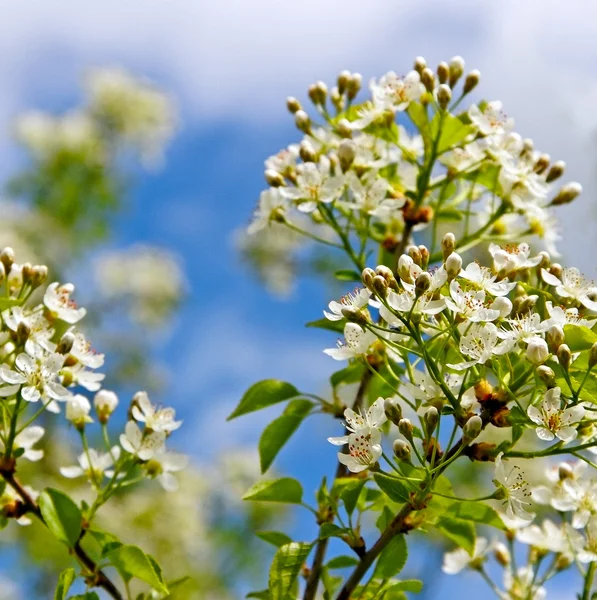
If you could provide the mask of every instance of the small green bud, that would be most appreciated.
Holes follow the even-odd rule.
[[[439,421],[439,413],[436,407],[432,406],[427,409],[423,416],[423,419],[425,424],[427,436],[430,437],[434,431]]]
[[[385,414],[388,420],[398,426],[400,421],[402,418],[402,410],[400,406],[396,400],[389,398],[384,401],[384,408]]]
[[[405,440],[398,439],[393,442],[393,451],[395,456],[400,460],[407,463],[411,464],[411,450],[410,446]]]
[[[427,66],[427,63],[424,57],[420,56],[419,56],[415,58],[415,59],[413,68],[421,75],[423,71]]]
[[[463,427],[463,443],[469,443],[473,440],[477,438],[481,432],[482,428],[482,419],[478,415],[474,415],[469,418]]]
[[[477,70],[473,70],[466,76],[463,88],[464,95],[470,93],[478,84],[480,80],[480,72]]]
[[[412,245],[408,247],[406,251],[408,256],[410,256],[414,263],[418,265],[419,266],[421,266],[421,254],[419,248],[416,246]]]
[[[432,280],[431,275],[427,272],[421,272],[415,281],[415,295],[418,297],[422,295],[427,291],[428,291],[431,285]]]
[[[361,89],[362,81],[362,75],[358,73],[353,73],[347,83],[346,91],[347,93],[347,98],[352,101],[356,96]]]
[[[311,131],[311,122],[309,117],[307,113],[303,110],[298,110],[295,114],[295,123],[298,129],[302,131],[308,135]]]
[[[21,344],[25,343],[29,337],[31,332],[29,326],[25,322],[21,321],[17,327],[16,335],[18,343]]]
[[[588,361],[589,369],[590,369],[594,368],[597,363],[597,342],[593,344],[593,345],[589,351],[589,356]]]
[[[413,426],[411,422],[408,418],[402,418],[399,422],[398,427],[399,431],[409,442],[413,443]]]
[[[566,165],[564,161],[557,161],[553,163],[547,174],[546,178],[546,182],[549,183],[561,177],[565,170]]]
[[[373,280],[376,275],[375,271],[368,267],[363,270],[362,275],[362,281],[364,285],[367,289],[372,290]]]
[[[465,66],[465,62],[461,56],[455,56],[450,60],[449,67],[449,86],[454,87],[462,75],[464,71]]]
[[[435,85],[435,76],[433,72],[429,67],[425,67],[420,74],[421,81],[427,90],[428,92],[432,93],[434,89]]]
[[[74,333],[67,331],[61,338],[57,345],[56,352],[63,355],[67,355],[71,351],[74,344],[75,338]]]
[[[273,187],[280,187],[284,185],[284,177],[278,172],[272,169],[266,169],[264,174],[266,182]]]
[[[0,253],[0,261],[4,265],[6,275],[8,275],[15,260],[15,255],[14,250],[10,247],[5,247]]]
[[[444,61],[439,63],[437,70],[437,74],[440,84],[444,84],[448,81],[449,75],[449,65]]]
[[[398,265],[397,269],[399,278],[407,283],[414,283],[411,274],[411,268],[414,262],[410,256],[404,254],[399,257],[398,261]]]
[[[379,297],[386,298],[388,285],[384,277],[377,275],[373,278],[373,282],[372,286],[374,291]]]
[[[44,283],[47,279],[48,274],[48,270],[47,266],[43,265],[37,265],[33,267],[31,279],[31,285],[33,288],[37,288]]]
[[[555,387],[555,374],[553,370],[549,367],[545,365],[541,365],[537,367],[536,372],[539,378],[546,383],[548,388]]]
[[[557,356],[559,363],[564,370],[568,371],[571,361],[571,353],[570,349],[567,344],[561,344],[558,349]]]
[[[456,239],[453,233],[449,232],[444,235],[442,242],[442,249],[444,261],[455,249],[456,247]]]
[[[341,168],[344,173],[348,171],[352,164],[356,155],[356,144],[352,139],[346,138],[340,142],[338,149],[338,156]]]
[[[430,255],[429,251],[426,246],[422,245],[419,245],[418,247],[421,257],[421,268],[426,269],[429,263]]]
[[[448,276],[448,280],[452,280],[459,275],[462,268],[462,259],[460,255],[456,252],[452,252],[447,258],[445,262],[445,269]]]
[[[445,84],[441,84],[438,88],[437,93],[437,100],[440,107],[444,110],[446,110],[451,100],[452,94],[451,90],[449,86]]]
[[[317,158],[317,155],[311,143],[307,140],[302,140],[299,146],[299,152],[301,159],[305,162],[316,162]]]
[[[352,138],[353,132],[352,127],[351,129],[350,122],[344,118],[339,120],[336,126],[338,134],[343,138]]]
[[[287,98],[286,103],[288,110],[293,114],[297,113],[298,111],[302,110],[302,107],[299,101],[294,97],[289,97]]]
[[[528,361],[535,365],[539,365],[545,362],[549,357],[549,351],[547,343],[541,338],[531,338],[527,346],[526,357]]]
[[[338,76],[337,81],[337,86],[339,94],[342,95],[344,94],[347,88],[348,83],[352,77],[351,73],[347,70],[343,70]]]
[[[560,325],[554,324],[547,330],[546,335],[546,339],[549,347],[551,351],[555,353],[559,347],[565,340],[565,335],[563,330]]]
[[[576,182],[572,182],[567,184],[561,188],[556,197],[552,200],[551,204],[555,206],[565,204],[571,202],[578,196],[582,193],[582,185]]]
[[[533,169],[536,173],[540,174],[546,171],[550,164],[551,158],[549,154],[543,153],[545,154],[540,155],[536,162]]]

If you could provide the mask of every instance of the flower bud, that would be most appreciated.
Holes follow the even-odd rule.
[[[445,269],[448,275],[448,281],[454,279],[460,272],[462,268],[462,259],[460,255],[456,252],[452,252],[445,261]]]
[[[443,84],[447,82],[449,77],[449,65],[444,61],[439,63],[437,70],[437,74],[440,84]]]
[[[546,342],[541,338],[536,337],[530,339],[527,346],[526,357],[532,364],[539,365],[545,362],[548,358],[550,353]]]
[[[542,251],[537,255],[541,257],[541,261],[538,266],[539,270],[541,268],[549,269],[551,262],[551,258],[548,252],[546,251]]]
[[[460,56],[454,56],[449,63],[449,72],[450,76],[449,81],[449,86],[454,87],[462,75],[464,71],[465,63],[464,59]]]
[[[428,265],[429,261],[430,255],[429,251],[426,246],[422,245],[419,245],[418,248],[420,253],[421,259],[421,268],[426,269]]]
[[[570,478],[574,478],[574,473],[572,468],[569,463],[563,462],[558,465],[558,475],[560,482]]]
[[[547,174],[546,178],[546,182],[549,183],[557,179],[562,176],[565,170],[566,165],[564,161],[557,161],[553,163]]]
[[[347,119],[344,118],[339,120],[336,126],[337,133],[343,138],[352,138],[353,132],[350,123]]]
[[[561,344],[558,349],[557,356],[560,366],[567,371],[569,368],[571,361],[571,352],[569,346],[566,344]]]
[[[411,450],[410,446],[405,440],[398,439],[393,442],[393,451],[395,456],[400,460],[404,462],[411,463]]]
[[[111,415],[115,410],[118,404],[118,397],[114,392],[106,390],[101,390],[96,393],[94,400],[94,406],[100,423],[106,423]]]
[[[384,408],[385,414],[388,420],[398,426],[399,423],[402,418],[402,410],[400,406],[396,400],[389,398],[384,401]]]
[[[548,388],[555,387],[555,374],[553,370],[549,367],[545,365],[541,365],[537,367],[536,372],[539,378],[546,383]]]
[[[410,271],[411,267],[414,262],[410,256],[404,254],[399,257],[398,261],[398,265],[397,269],[399,278],[407,283],[414,283]]]
[[[352,76],[348,70],[344,70],[338,75],[337,82],[337,86],[339,94],[343,95]]]
[[[30,284],[32,279],[33,273],[33,266],[29,263],[27,262],[22,265],[22,279],[24,284]]]
[[[424,294],[430,288],[432,280],[431,275],[427,272],[421,272],[415,281],[415,295],[418,297]]]
[[[339,113],[344,110],[344,98],[340,93],[337,87],[333,87],[330,93],[330,99],[333,105]]]
[[[362,75],[358,73],[353,73],[347,83],[347,87],[346,89],[348,101],[352,101],[356,96],[361,89],[362,81]]]
[[[421,82],[424,85],[428,92],[432,93],[434,89],[435,85],[435,76],[433,72],[429,67],[425,67],[420,74]]]
[[[273,187],[280,187],[284,185],[284,177],[278,172],[272,169],[266,169],[264,174],[266,182]]]
[[[399,422],[398,427],[399,431],[409,442],[413,443],[413,426],[410,420],[406,418],[402,418]]]
[[[540,174],[544,172],[549,166],[551,158],[549,154],[543,153],[545,154],[540,155],[536,162],[533,168],[534,172]]]
[[[490,308],[494,310],[498,310],[500,314],[500,318],[504,318],[508,316],[511,312],[513,308],[513,303],[509,298],[504,296],[494,298],[496,299],[491,303]]]
[[[10,272],[11,268],[14,263],[15,257],[14,250],[10,247],[5,247],[0,253],[0,261],[3,265],[5,269],[5,273],[8,275]]]
[[[568,203],[574,200],[578,196],[582,193],[582,187],[580,183],[575,182],[571,182],[562,187],[556,196],[551,203],[553,205],[560,205]]]
[[[408,256],[410,256],[414,263],[418,265],[419,266],[421,266],[421,254],[419,248],[416,246],[412,245],[408,247],[406,251]]]
[[[562,274],[563,269],[561,265],[558,263],[553,263],[549,268],[549,272],[555,276],[556,277],[560,278]]]
[[[425,424],[427,436],[431,436],[435,429],[439,421],[439,413],[436,407],[430,406],[423,415],[423,419]]]
[[[424,57],[420,56],[419,56],[415,58],[415,59],[413,68],[421,75],[423,71],[427,66],[427,63]]]
[[[376,275],[383,277],[387,281],[388,287],[397,291],[399,287],[395,277],[391,269],[384,265],[378,265],[375,270]]]
[[[481,432],[483,423],[481,417],[474,415],[469,418],[463,427],[463,443],[467,444],[471,441],[477,438]]]
[[[295,123],[298,129],[302,131],[308,135],[311,131],[311,122],[309,117],[307,113],[303,110],[298,110],[295,114]]]
[[[37,265],[33,267],[31,279],[31,286],[35,289],[42,285],[46,281],[48,274],[48,270],[47,266],[43,265]]]
[[[554,566],[557,571],[561,571],[567,569],[572,563],[572,558],[569,554],[565,553],[561,553],[557,555],[557,559]]]
[[[385,298],[387,294],[387,289],[388,285],[384,277],[377,275],[373,278],[373,282],[372,286],[375,293],[381,298]]]
[[[449,232],[444,235],[442,242],[442,249],[444,261],[455,249],[456,247],[456,239],[453,233]]]
[[[87,423],[91,423],[93,421],[89,415],[91,408],[89,401],[85,396],[78,394],[68,399],[66,407],[66,418],[80,431],[82,431]]]
[[[444,110],[446,110],[450,102],[452,95],[451,90],[449,86],[445,84],[441,84],[438,88],[437,93],[437,100],[440,107]]]
[[[555,353],[559,347],[565,340],[565,335],[563,330],[560,325],[554,324],[547,330],[546,335],[546,339],[549,347],[551,351]]]
[[[308,140],[302,140],[299,146],[299,154],[301,158],[304,162],[316,162],[317,156],[315,150],[312,145]]]
[[[588,363],[589,369],[593,369],[597,363],[597,342],[595,343],[594,343],[589,352]]]
[[[6,277],[6,273],[5,268],[2,262],[0,262],[0,284],[1,286]]]
[[[356,155],[356,144],[352,139],[346,138],[340,142],[338,149],[338,156],[341,168],[344,173],[350,168],[353,162]]]
[[[24,344],[29,337],[31,332],[29,326],[23,321],[18,323],[16,334],[18,344]]]
[[[295,97],[289,96],[286,100],[287,109],[293,114],[297,113],[298,111],[302,110],[302,107],[300,103]]]
[[[72,349],[75,339],[75,337],[73,333],[69,331],[66,331],[58,343],[56,348],[56,352],[63,355],[67,355]]]
[[[328,90],[326,84],[320,81],[315,84],[309,85],[308,94],[310,99],[316,106],[325,104],[327,96]]]
[[[508,567],[511,562],[511,556],[509,551],[505,544],[501,542],[496,542],[494,545],[494,556],[497,562],[503,567]]]
[[[463,88],[464,95],[470,93],[478,84],[480,80],[480,72],[477,70],[473,70],[466,76]]]
[[[363,270],[362,275],[362,281],[365,287],[370,290],[372,290],[373,280],[376,274],[374,270],[368,267]]]

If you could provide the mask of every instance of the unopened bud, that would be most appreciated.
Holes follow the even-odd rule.
[[[557,571],[561,571],[567,569],[572,563],[572,558],[569,554],[565,553],[561,553],[557,555],[557,558],[554,566]]]
[[[299,146],[299,152],[301,159],[305,162],[316,162],[317,157],[315,150],[312,145],[308,140],[302,140]]]
[[[336,126],[338,134],[343,138],[352,138],[353,131],[348,120],[343,118],[339,120]]]
[[[564,370],[568,371],[571,361],[571,352],[569,346],[566,344],[561,344],[558,349],[557,353],[557,357],[560,365]]]
[[[428,92],[432,93],[435,87],[435,76],[433,72],[429,67],[425,67],[420,74],[421,82],[424,85]]]
[[[408,441],[412,443],[413,439],[413,426],[410,420],[406,418],[404,418],[399,421],[398,427],[399,431]]]
[[[442,249],[444,261],[455,249],[456,247],[456,239],[453,233],[449,232],[444,235],[442,242]]]
[[[590,369],[594,368],[597,363],[597,342],[595,343],[594,343],[589,352],[588,363],[589,369]]]
[[[568,203],[574,200],[578,196],[582,193],[582,185],[576,182],[571,182],[562,187],[556,196],[551,203],[553,205],[560,205]]]
[[[14,263],[15,257],[14,250],[10,247],[5,247],[0,253],[0,261],[3,265],[5,269],[5,273],[8,275],[10,272],[11,268]]]
[[[384,277],[377,275],[373,279],[372,287],[374,291],[380,298],[386,298],[388,285]]]
[[[511,563],[511,556],[509,551],[505,544],[501,542],[496,542],[494,545],[494,556],[499,564],[503,567],[508,567]]]
[[[474,415],[469,418],[463,427],[463,443],[468,443],[473,440],[477,438],[481,432],[483,423],[481,417]]]
[[[564,161],[557,161],[553,163],[547,174],[546,178],[546,182],[549,183],[561,177],[565,170],[566,165]]]
[[[33,266],[29,263],[24,263],[22,266],[22,279],[24,284],[30,284],[33,276]]]
[[[535,306],[539,298],[538,295],[532,294],[534,295],[529,295],[521,299],[522,300],[519,307],[518,312],[521,314],[525,314],[532,310]]]
[[[29,337],[31,332],[29,327],[24,321],[18,323],[16,334],[18,343],[21,344],[25,343]]]
[[[415,295],[418,297],[428,291],[431,285],[432,281],[431,275],[426,271],[419,274],[415,281]]]
[[[91,406],[87,398],[82,395],[78,394],[70,397],[67,402],[66,407],[66,417],[79,431],[83,430],[86,424],[93,421],[89,415],[91,410]]]
[[[398,439],[393,442],[393,451],[395,456],[400,460],[404,462],[411,463],[411,450],[410,446],[405,440]]]
[[[421,266],[421,254],[418,247],[413,245],[411,245],[406,250],[408,255],[412,258],[413,262],[419,266]]]
[[[447,82],[449,77],[449,65],[443,61],[438,64],[437,70],[437,74],[440,84],[443,84]]]
[[[551,388],[555,386],[555,374],[553,370],[549,367],[545,365],[541,365],[537,367],[536,372],[539,378],[546,383],[547,387]]]
[[[378,265],[375,270],[376,275],[382,276],[386,281],[388,285],[391,289],[398,290],[398,285],[395,277],[391,269],[384,265]]]
[[[272,169],[266,169],[264,174],[266,182],[273,187],[280,187],[284,185],[284,178],[279,172]]]
[[[295,114],[295,123],[298,129],[308,134],[311,132],[311,122],[309,117],[307,113],[303,110],[298,110]]]
[[[452,94],[451,90],[449,86],[445,84],[441,84],[438,88],[437,93],[437,100],[440,107],[444,110],[446,110],[451,100]]]
[[[560,482],[574,477],[574,473],[572,468],[570,464],[564,462],[559,464],[558,469],[558,475]]]
[[[549,272],[556,277],[560,278],[562,274],[563,269],[561,265],[558,263],[553,263],[549,268]]]
[[[513,308],[513,303],[509,298],[502,296],[498,297],[491,303],[490,308],[494,310],[498,310],[500,314],[500,318],[504,318],[508,316],[511,312]]]
[[[447,258],[445,262],[445,269],[447,273],[448,277],[450,281],[459,275],[462,268],[462,259],[460,255],[456,252],[452,252]]]
[[[348,70],[344,70],[338,75],[337,82],[337,86],[339,94],[343,95],[346,90],[348,83],[352,77],[350,72]]]
[[[542,251],[537,255],[541,257],[541,261],[538,266],[538,268],[542,268],[549,269],[551,262],[551,258],[548,252],[546,251]]]
[[[400,406],[396,400],[390,398],[385,400],[384,404],[384,408],[385,414],[389,421],[393,423],[398,426],[399,423],[402,418],[402,410]]]
[[[427,409],[423,416],[424,424],[425,422],[427,436],[431,436],[435,429],[439,421],[439,413],[436,407],[432,406]]]
[[[361,278],[364,285],[367,289],[372,290],[373,280],[376,274],[372,269],[367,267],[363,270]]]
[[[536,173],[540,174],[544,172],[549,166],[551,158],[549,154],[541,154],[535,163],[533,169]]]
[[[414,283],[411,275],[411,267],[414,263],[411,257],[405,254],[404,254],[399,257],[397,269],[399,278],[406,283]]]
[[[415,58],[415,59],[413,68],[421,75],[423,71],[427,66],[427,63],[424,57],[420,56],[419,56]]]
[[[346,138],[341,141],[338,148],[338,156],[341,168],[343,172],[348,171],[352,164],[356,155],[356,146],[355,142],[351,139]]]
[[[289,96],[286,100],[287,109],[293,114],[294,114],[298,111],[302,110],[302,107],[299,101],[295,97]]]
[[[344,97],[340,93],[337,87],[333,87],[330,93],[330,99],[333,105],[339,113],[344,109]]]
[[[356,96],[361,89],[362,81],[362,75],[358,73],[353,73],[348,81],[346,90],[347,94],[347,98],[352,101]]]
[[[559,347],[565,340],[565,335],[563,330],[561,326],[557,324],[554,324],[547,330],[546,335],[546,339],[549,347],[551,351],[555,353]]]
[[[545,362],[548,358],[550,353],[546,342],[541,338],[531,338],[527,346],[526,357],[528,361],[535,365],[539,365]]]
[[[56,352],[63,355],[67,355],[71,351],[75,341],[75,337],[73,333],[68,330],[61,338],[57,345]]]
[[[43,265],[37,265],[33,267],[31,279],[31,286],[35,289],[44,283],[47,279],[48,274],[48,270],[47,266]]]
[[[470,93],[478,84],[480,80],[480,72],[477,70],[473,70],[466,76],[465,81],[463,88],[464,95]]]
[[[421,268],[426,269],[428,265],[430,257],[430,255],[429,251],[427,247],[423,245],[419,245],[418,248],[420,253],[421,259]]]
[[[454,87],[462,75],[465,67],[465,63],[464,59],[460,56],[454,56],[449,63],[449,72],[450,76],[449,81],[449,86]]]
[[[325,83],[320,81],[315,84],[309,85],[308,94],[310,99],[316,106],[325,104],[326,99],[328,91],[327,87]]]
[[[100,423],[106,423],[111,415],[115,410],[119,402],[118,397],[114,392],[106,390],[101,390],[96,393],[94,400],[94,406]]]

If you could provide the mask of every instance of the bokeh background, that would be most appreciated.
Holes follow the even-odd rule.
[[[93,294],[88,267],[108,252],[146,243],[169,249],[184,272],[184,296],[170,318],[142,338],[147,365],[132,372],[140,381],[123,378],[113,380],[123,394],[142,386],[155,389],[155,399],[176,407],[185,424],[173,442],[192,457],[200,484],[188,487],[184,517],[173,525],[186,531],[190,552],[206,552],[199,542],[209,539],[228,548],[214,567],[232,587],[230,598],[241,597],[246,590],[265,587],[266,575],[259,562],[241,565],[227,559],[239,550],[230,546],[240,527],[250,531],[261,519],[269,523],[276,515],[243,515],[241,505],[231,500],[257,473],[257,458],[244,449],[254,447],[264,425],[277,411],[258,413],[228,424],[224,420],[250,383],[270,376],[294,382],[301,390],[324,391],[326,378],[337,366],[320,351],[334,342],[327,333],[303,328],[303,323],[320,317],[331,291],[319,278],[300,273],[276,294],[266,289],[239,252],[239,232],[247,224],[263,183],[263,160],[299,137],[284,106],[287,94],[305,100],[307,85],[319,79],[332,83],[340,69],[362,72],[365,81],[389,70],[407,73],[415,56],[423,55],[431,65],[458,54],[482,73],[482,97],[502,100],[521,135],[533,138],[537,148],[567,162],[569,178],[582,182],[584,194],[562,212],[562,253],[595,279],[597,196],[597,4],[586,0],[542,0],[487,2],[308,0],[293,3],[273,0],[135,0],[6,2],[0,8],[0,180],[7,182],[29,165],[30,157],[13,139],[15,117],[31,108],[61,114],[82,102],[81,82],[89,66],[118,66],[152,81],[171,96],[178,106],[178,127],[161,160],[147,168],[125,157],[128,182],[120,210],[107,216],[108,235],[89,254],[82,251],[65,263],[66,277],[81,283],[82,295]],[[305,480],[307,495],[316,489],[323,464],[332,475],[336,451],[326,443],[329,422],[315,419],[292,439],[277,460],[277,470]],[[32,593],[17,550],[4,545],[0,573],[7,583],[6,598],[44,597],[38,589]],[[479,598],[489,594],[473,575],[451,579],[437,571],[435,584],[426,597],[458,598],[464,586]],[[316,534],[308,514],[293,513],[286,530],[302,540]],[[406,569],[412,577],[437,558],[422,551],[412,554]],[[226,514],[217,514],[209,494],[226,484]],[[213,475],[223,460],[239,477],[224,484]],[[222,590],[197,593],[196,598],[225,598]],[[553,597],[567,598],[564,581]],[[272,553],[264,542],[256,541],[265,557]],[[162,526],[172,516],[153,515]],[[212,539],[203,527],[218,528]]]

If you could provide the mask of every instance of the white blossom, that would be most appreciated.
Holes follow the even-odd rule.
[[[540,440],[551,441],[556,437],[565,442],[569,442],[575,439],[578,435],[577,428],[585,413],[584,408],[580,405],[573,406],[569,408],[562,406],[561,390],[558,386],[547,391],[539,407],[532,405],[528,407],[527,412],[530,419],[538,426],[535,431]]]
[[[509,469],[505,466],[502,460],[503,453],[499,453],[495,460],[494,483],[499,490],[505,495],[503,501],[506,507],[506,514],[510,519],[514,516],[524,520],[530,521],[535,517],[524,508],[530,504],[528,499],[531,494],[527,483],[524,478],[522,471],[516,464]]]
[[[561,279],[557,277],[545,269],[541,269],[541,274],[544,281],[549,285],[554,286],[558,295],[563,298],[575,300],[590,310],[597,311],[597,302],[595,299],[597,296],[597,288],[594,282],[586,280],[577,268],[572,267],[562,269]]]
[[[377,336],[369,330],[365,330],[359,325],[355,323],[347,322],[344,328],[344,334],[345,342],[338,341],[336,348],[327,349],[323,352],[336,360],[345,360],[359,356],[368,352],[371,345],[377,340]]]
[[[134,419],[140,422],[144,422],[147,429],[159,432],[171,432],[181,427],[182,421],[175,421],[175,410],[172,408],[157,408],[152,405],[146,392],[139,392],[135,395],[131,413]]]

